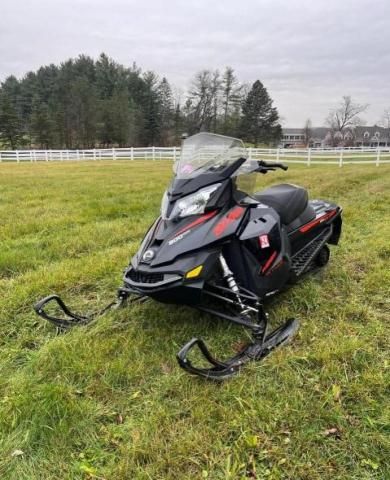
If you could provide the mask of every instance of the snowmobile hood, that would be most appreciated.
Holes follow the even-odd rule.
[[[147,234],[143,242],[139,251],[135,256],[132,263],[134,268],[138,268],[139,265],[145,264],[151,267],[157,267],[174,261],[177,257],[219,242],[236,233],[244,217],[246,211],[246,207],[236,205],[234,207],[220,211],[216,210],[211,210],[204,214],[185,218],[178,222],[170,221],[165,221],[160,218],[158,218]]]

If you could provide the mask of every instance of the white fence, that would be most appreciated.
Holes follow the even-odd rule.
[[[28,162],[75,161],[90,160],[94,161],[105,160],[168,160],[175,161],[180,154],[180,147],[159,147],[131,148],[123,148],[72,150],[30,150],[0,151],[0,162]],[[347,164],[372,164],[378,165],[390,163],[390,148],[358,148],[336,149],[313,148],[305,149],[288,149],[248,148],[248,158],[259,160],[260,159],[277,162],[305,164],[309,166],[317,164],[328,164],[341,166]]]

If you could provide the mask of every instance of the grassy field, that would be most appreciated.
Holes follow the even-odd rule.
[[[239,376],[218,386],[186,375],[176,366],[175,353],[190,336],[202,335],[217,354],[230,350],[242,333],[238,329],[185,308],[168,307],[151,302],[105,315],[95,324],[58,336],[53,327],[33,315],[32,304],[43,295],[59,292],[76,311],[91,311],[91,303],[101,307],[114,296],[116,287],[120,285],[122,272],[159,209],[160,198],[172,172],[168,162],[89,162],[62,164],[1,164],[0,171],[0,476],[1,480],[118,479],[226,479],[357,480],[390,478],[389,405],[390,166],[305,167],[293,165],[287,174],[277,173],[260,177],[264,184],[286,181],[305,185],[313,198],[328,198],[344,206],[344,230],[340,245],[333,248],[330,266],[316,278],[301,283],[274,300],[269,307],[272,323],[293,315],[301,320],[300,332],[291,345],[281,349],[261,363],[248,366]]]

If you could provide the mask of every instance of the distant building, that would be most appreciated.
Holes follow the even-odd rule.
[[[358,147],[385,147],[390,146],[390,130],[375,125],[373,126],[357,126],[353,128],[349,128],[341,132],[332,132],[331,128],[323,127],[312,128],[309,143],[309,147],[321,147],[342,146],[347,147],[351,146]],[[295,148],[306,147],[305,128],[283,128],[282,137],[279,147],[288,148]]]

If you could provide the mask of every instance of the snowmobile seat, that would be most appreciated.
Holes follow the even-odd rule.
[[[270,187],[260,192],[254,194],[255,199],[273,208],[280,216],[282,224],[288,225],[305,210],[308,204],[308,193],[304,188],[290,184],[278,184]]]

